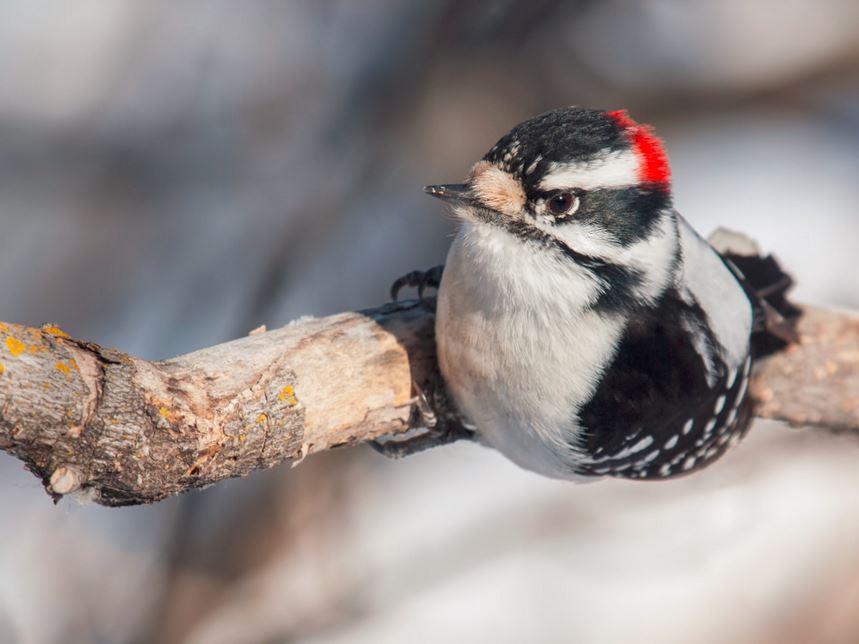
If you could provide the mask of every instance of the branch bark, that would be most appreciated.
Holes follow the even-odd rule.
[[[154,502],[167,496],[286,462],[295,464],[314,452],[405,432],[416,423],[414,389],[434,378],[436,367],[432,312],[413,302],[316,319],[301,320],[280,329],[248,337],[166,361],[150,362],[73,338],[50,324],[38,329],[0,322],[0,448],[21,459],[55,499],[78,492],[105,506]],[[859,319],[857,315],[806,307],[799,328],[801,343],[758,364],[751,391],[760,400],[758,416],[839,430],[859,431]]]
[[[55,498],[81,491],[98,503],[112,506],[145,503],[284,462],[297,463],[310,453],[404,431],[410,426],[413,404],[412,383],[425,383],[436,367],[432,315],[413,303],[296,322],[275,331],[254,335],[170,360],[150,362],[70,337],[55,326],[32,328],[0,323],[0,448],[21,459]]]

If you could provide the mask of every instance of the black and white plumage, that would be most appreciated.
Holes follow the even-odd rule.
[[[450,250],[438,293],[436,332],[440,368],[450,395],[479,438],[523,467],[550,476],[569,479],[607,475],[638,479],[661,479],[691,472],[712,462],[745,433],[751,416],[748,387],[751,364],[750,338],[756,326],[754,295],[739,283],[744,278],[704,241],[672,207],[667,159],[657,138],[626,114],[570,107],[543,114],[515,127],[474,166],[466,184],[427,187],[428,192],[449,202],[461,225]]]

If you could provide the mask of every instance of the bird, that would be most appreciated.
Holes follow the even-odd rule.
[[[637,480],[664,480],[698,471],[714,462],[745,435],[754,412],[749,387],[757,336],[775,337],[779,346],[795,340],[795,309],[782,297],[792,282],[774,259],[717,252],[673,206],[670,164],[663,144],[650,126],[636,122],[626,110],[603,110],[572,106],[546,112],[516,125],[472,167],[464,183],[426,186],[425,192],[445,202],[459,225],[443,267],[410,273],[392,286],[393,299],[404,285],[437,287],[435,327],[439,372],[468,437],[493,448],[521,467],[554,479],[585,480],[606,476]]]

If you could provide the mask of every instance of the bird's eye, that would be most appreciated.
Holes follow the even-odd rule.
[[[562,192],[554,195],[550,198],[547,205],[550,212],[557,216],[567,216],[572,214],[579,208],[579,197],[570,192]]]

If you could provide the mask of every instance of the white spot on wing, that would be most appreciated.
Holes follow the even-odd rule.
[[[730,426],[736,421],[738,411],[737,407],[733,407],[730,412],[726,420],[726,425]]]
[[[641,462],[641,464],[645,464],[650,462],[654,460],[659,456],[660,450],[657,449],[646,456],[645,457]]]
[[[731,368],[729,372],[726,384],[726,389],[731,389],[735,382],[738,372],[738,368]]]
[[[623,449],[615,454],[596,459],[589,460],[592,463],[597,463],[609,460],[615,460],[624,459],[645,449],[651,445],[654,441],[653,436],[646,436],[631,446]],[[646,459],[644,462],[648,462]]]
[[[679,439],[679,435],[673,435],[664,445],[665,450],[666,449],[671,449],[676,446],[677,443]]]
[[[690,432],[693,427],[694,423],[694,419],[689,419],[685,424],[682,431],[684,435],[686,435]]]
[[[714,413],[718,415],[724,408],[726,401],[726,395],[720,395],[717,399],[716,404],[714,409]]]
[[[683,465],[683,470],[686,471],[690,470],[695,464],[696,460],[695,458],[690,456],[685,461]]]

